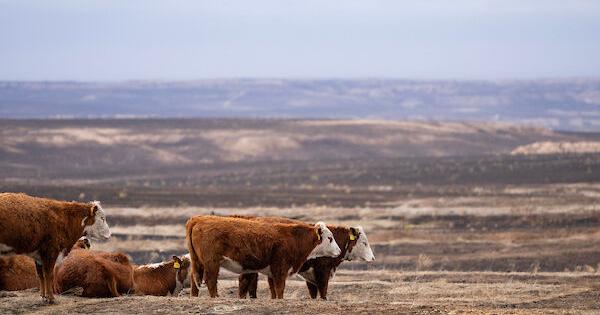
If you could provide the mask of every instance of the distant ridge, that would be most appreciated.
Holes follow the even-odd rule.
[[[600,131],[600,79],[582,79],[514,81],[430,81],[373,79],[357,80],[305,80],[249,79],[186,81],[134,81],[105,83],[99,82],[0,82],[0,118],[117,118],[150,117],[167,118],[186,117],[209,118],[290,118],[395,119],[453,121],[490,121],[529,124],[567,131]]]

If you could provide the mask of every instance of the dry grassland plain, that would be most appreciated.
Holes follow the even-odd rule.
[[[210,300],[204,286],[198,299],[189,297],[189,287],[178,297],[153,297],[125,296],[113,299],[87,299],[74,295],[59,296],[57,305],[45,306],[35,290],[0,293],[0,314],[36,313],[40,314],[77,313],[245,314],[254,313],[281,314],[399,313],[438,314],[491,313],[496,314],[600,314],[600,154],[593,152],[557,152],[550,150],[533,155],[534,145],[513,153],[516,148],[543,141],[596,143],[598,135],[563,134],[541,129],[454,123],[447,124],[314,121],[104,121],[10,121],[0,126],[0,189],[70,200],[102,200],[114,235],[111,241],[93,244],[94,249],[126,252],[137,263],[159,262],[173,254],[185,254],[184,223],[191,215],[210,214],[278,215],[308,221],[323,220],[331,224],[362,225],[367,232],[377,260],[371,263],[344,262],[331,282],[327,301],[310,300],[304,282],[294,276],[288,280],[284,301],[271,301],[265,277],[260,277],[258,299],[237,300],[237,277],[223,270],[219,283],[220,298]]]

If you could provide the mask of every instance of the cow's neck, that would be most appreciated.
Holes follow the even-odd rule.
[[[63,245],[68,246],[67,251],[70,251],[71,248],[83,234],[84,228],[82,225],[82,221],[89,215],[90,209],[90,205],[85,203],[69,202],[65,206],[58,209],[52,209],[55,211],[63,211],[69,214],[65,216],[58,216],[64,218],[65,222],[61,222],[64,224],[64,233],[66,233],[67,239],[68,244]]]
[[[299,225],[295,228],[301,231],[302,237],[294,237],[295,246],[295,251],[291,251],[290,254],[292,261],[296,262],[293,268],[292,273],[297,272],[306,260],[312,251],[316,246],[315,244],[317,240],[317,234],[315,233],[315,229],[311,226],[301,226]]]
[[[350,242],[349,235],[350,229],[345,227],[339,226],[328,226],[334,236],[334,238],[341,250],[340,256],[334,258],[337,267],[343,261],[349,248]]]

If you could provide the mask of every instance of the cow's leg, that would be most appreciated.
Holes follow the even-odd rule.
[[[39,281],[39,285],[40,295],[42,298],[46,298],[46,290],[44,276],[42,263],[36,260],[35,259],[36,272],[38,276]]]
[[[220,265],[219,263],[214,261],[209,261],[204,266],[204,276],[209,293],[212,298],[218,297],[217,287],[217,283]]]
[[[252,274],[240,274],[238,278],[238,294],[239,298],[244,299],[246,298],[248,292],[248,288],[250,283]]]
[[[114,276],[110,276],[110,278],[107,284],[108,284],[109,291],[112,297],[119,297],[120,295],[120,294],[117,288],[117,282]]]
[[[306,283],[309,291],[310,296],[312,299],[316,299],[318,292],[318,288],[316,285],[312,283],[307,281]]]
[[[258,277],[258,273],[253,273],[252,276],[251,281],[249,287],[249,294],[250,298],[257,298],[257,293]]]
[[[279,299],[283,299],[283,295],[285,287],[285,282],[287,278],[289,267],[285,263],[281,262],[276,262],[271,264],[271,270],[276,298]]]
[[[55,300],[53,292],[54,272],[54,265],[56,258],[43,261],[42,266],[44,278],[44,285],[46,298],[49,304],[55,304]]]
[[[327,294],[328,288],[329,276],[327,275],[328,276],[320,281],[319,280],[318,288],[321,299],[326,300],[327,300]]]
[[[274,276],[273,283],[274,281],[276,295],[277,299],[283,299],[283,297],[285,286],[286,276],[284,275],[276,275],[278,276]]]
[[[269,277],[268,280],[269,287],[272,299],[276,299],[277,296],[276,295],[275,286],[273,278]]]

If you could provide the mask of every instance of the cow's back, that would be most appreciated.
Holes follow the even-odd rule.
[[[109,284],[113,278],[116,282],[118,287],[118,291],[123,293],[130,291],[133,287],[133,270],[128,260],[123,260],[124,255],[119,253],[109,253],[80,250],[78,250],[67,257],[61,266],[57,268],[55,281],[57,290],[60,293],[75,287],[82,287],[84,290],[82,295],[86,297],[108,297],[112,295],[109,289]]]
[[[202,255],[210,253],[213,254],[226,256],[236,261],[243,261],[250,265],[258,265],[253,267],[260,268],[264,267],[264,261],[268,261],[272,253],[273,247],[279,244],[283,236],[272,228],[269,228],[268,223],[258,221],[235,218],[204,216],[191,218],[188,225],[191,230],[191,235],[194,246],[199,245],[201,248],[194,248]]]
[[[24,253],[31,252],[38,248],[51,232],[52,229],[57,225],[56,216],[51,210],[55,202],[48,199],[32,197],[24,194],[6,193],[0,193],[0,224],[0,243],[12,248],[18,253]]]
[[[35,263],[33,259],[27,256],[21,255],[13,255],[9,256],[0,257],[0,291],[4,290],[8,291],[21,290],[38,287],[39,286],[39,282],[36,271]]]

